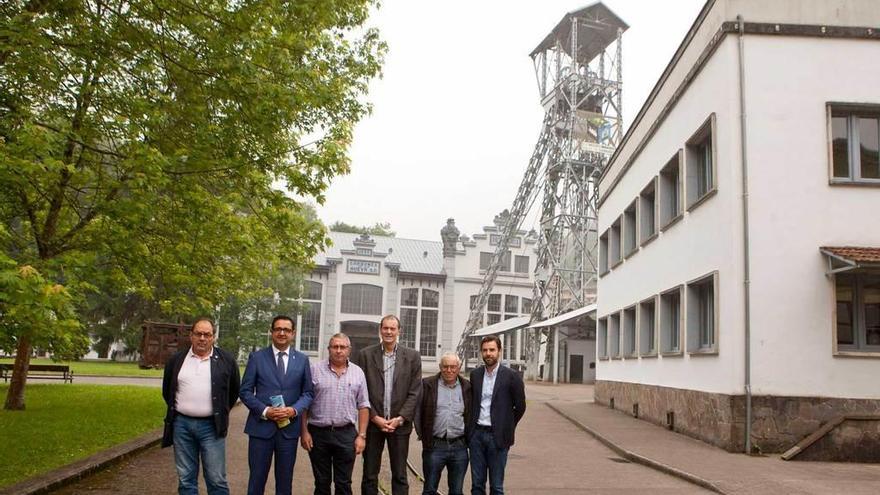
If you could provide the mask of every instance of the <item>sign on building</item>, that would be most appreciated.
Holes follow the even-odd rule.
[[[347,262],[347,273],[355,273],[379,275],[380,273],[380,263],[376,261],[356,260],[350,258]]]

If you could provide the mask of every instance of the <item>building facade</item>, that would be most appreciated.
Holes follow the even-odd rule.
[[[844,419],[820,440],[803,448],[802,459],[879,460],[880,430],[880,290],[880,85],[880,8],[871,0],[708,0],[600,179],[600,241],[596,400],[732,451],[784,452],[824,425]]]
[[[471,237],[460,235],[451,218],[436,241],[416,240],[391,237],[330,232],[331,247],[316,257],[315,267],[305,282],[302,314],[297,317],[297,347],[311,356],[325,358],[329,337],[340,330],[352,339],[354,360],[360,348],[378,342],[378,323],[383,315],[391,313],[399,316],[401,323],[400,343],[420,351],[426,371],[435,369],[439,358],[444,352],[455,351],[468,317],[471,303],[480,289],[485,271],[493,252],[504,217],[502,212],[493,223]],[[537,234],[522,231],[513,239],[484,314],[484,325],[530,313]],[[503,333],[505,360],[514,365],[521,364],[524,358],[522,330]]]

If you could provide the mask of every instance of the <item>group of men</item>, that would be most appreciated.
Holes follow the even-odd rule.
[[[363,473],[360,494],[377,495],[382,454],[387,443],[394,495],[408,494],[407,461],[410,435],[414,428],[423,445],[422,460],[425,481],[423,494],[436,494],[443,469],[447,470],[448,494],[461,494],[467,468],[470,463],[473,494],[485,494],[487,478],[492,494],[502,494],[507,452],[514,442],[514,431],[526,408],[523,380],[512,370],[499,364],[503,345],[497,335],[483,337],[480,351],[485,365],[471,372],[471,382],[459,375],[461,361],[453,352],[441,356],[439,373],[423,379],[420,353],[398,344],[400,320],[389,314],[379,321],[379,343],[361,350],[360,366],[350,361],[351,341],[341,332],[330,337],[327,360],[311,363],[306,355],[292,348],[295,335],[294,321],[286,316],[275,316],[271,326],[272,345],[250,354],[242,379],[234,356],[214,346],[215,330],[211,319],[199,317],[191,327],[191,347],[172,356],[166,365],[163,381],[163,396],[168,407],[162,447],[173,446],[180,494],[198,494],[197,482],[200,463],[209,494],[229,494],[224,454],[229,412],[239,398],[249,411],[244,432],[249,435],[248,452],[249,475],[248,494],[263,494],[274,457],[275,494],[291,494],[298,442],[308,452],[314,477],[314,494],[331,494],[331,483],[337,494],[352,494],[352,472],[357,455],[363,455]]]

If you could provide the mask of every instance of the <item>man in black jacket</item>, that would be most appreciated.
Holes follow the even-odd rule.
[[[423,445],[422,460],[425,480],[422,495],[436,495],[443,468],[447,467],[448,495],[462,495],[464,478],[468,467],[467,440],[470,424],[472,398],[470,382],[459,375],[460,359],[454,352],[447,352],[440,358],[440,373],[422,380],[422,387],[415,415],[414,426]]]
[[[482,495],[486,493],[485,486],[488,472],[491,494],[496,495],[503,494],[504,473],[509,449],[514,443],[515,427],[525,413],[526,405],[523,381],[516,372],[507,367],[500,365],[502,346],[498,335],[490,335],[483,338],[480,345],[481,355],[485,365],[478,368],[471,373],[472,391],[472,425],[469,441],[472,482],[472,495]]]
[[[215,333],[213,322],[207,318],[198,318],[191,328],[191,348],[178,352],[167,361],[164,370],[162,394],[167,406],[162,447],[174,446],[175,463],[179,479],[178,494],[197,494],[199,462],[201,456],[208,493],[228,495],[229,491],[226,475],[225,439],[228,429],[229,411],[238,399],[240,380],[238,365],[230,353],[214,347]]]

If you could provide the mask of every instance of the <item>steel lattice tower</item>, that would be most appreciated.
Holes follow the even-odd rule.
[[[622,76],[622,51],[621,36],[627,25],[601,3],[596,3],[565,16],[532,53],[542,105],[546,115],[551,117],[554,133],[553,146],[549,149],[544,177],[533,314],[533,321],[547,319],[594,302],[596,295],[598,235],[597,231],[598,179],[622,136],[621,98]],[[536,369],[541,335],[534,334],[528,351],[531,377]]]
[[[520,227],[533,201],[541,192],[540,231],[532,321],[541,321],[594,301],[597,273],[597,184],[603,169],[622,136],[621,102],[621,35],[629,27],[600,1],[578,10],[566,14],[530,55],[534,63],[541,102],[545,112],[541,133],[513,203],[508,220],[501,230],[499,240],[458,346],[458,355],[464,357],[470,335],[480,326],[485,305],[492,290],[502,258],[508,249],[510,239]],[[542,337],[537,333],[530,336],[527,348],[530,378],[535,376]]]

